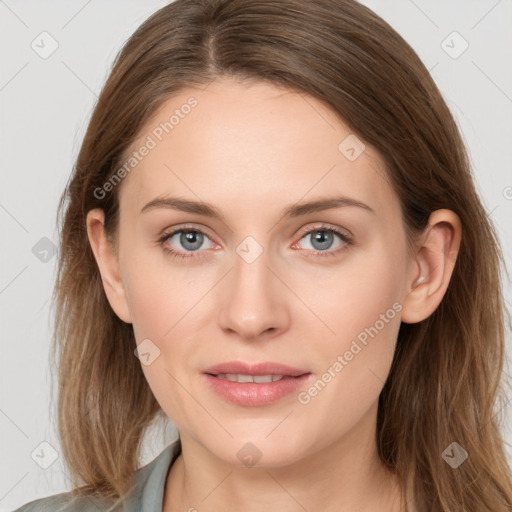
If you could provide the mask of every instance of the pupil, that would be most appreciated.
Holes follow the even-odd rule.
[[[330,245],[332,241],[331,239],[333,235],[334,234],[323,231],[318,231],[314,237],[314,239],[315,243],[319,243],[320,247],[317,248],[320,249],[324,249],[329,248]]]
[[[202,244],[202,235],[197,232],[186,232],[182,233],[180,241],[185,248],[192,250],[200,248]],[[192,248],[191,246],[186,244],[192,244]]]

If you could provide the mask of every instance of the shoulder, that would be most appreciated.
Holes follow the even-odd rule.
[[[108,510],[113,512],[119,510],[129,512],[142,510],[149,512],[161,512],[163,504],[163,494],[168,471],[171,465],[181,452],[181,444],[178,440],[168,446],[152,461],[137,471],[134,476],[134,482],[131,492],[122,504],[119,502],[107,504],[91,496],[74,496],[71,491],[40,498],[25,504],[12,512],[95,512]]]
[[[86,496],[80,497],[73,496],[71,492],[66,492],[37,499],[26,504],[15,510],[14,512],[73,512],[77,511],[86,512],[97,512],[102,509],[98,507],[98,501]]]

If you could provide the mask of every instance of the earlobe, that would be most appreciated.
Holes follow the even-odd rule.
[[[416,323],[422,321],[433,313],[443,298],[450,282],[460,245],[462,227],[459,217],[451,210],[442,209],[434,212],[430,215],[428,225],[419,241],[412,268],[416,269],[415,273],[411,276],[410,287],[403,302],[402,321],[406,323]]]
[[[131,323],[131,317],[128,306],[126,294],[119,271],[119,263],[115,251],[114,244],[108,239],[104,226],[104,211],[99,208],[88,211],[87,217],[87,232],[90,245],[100,272],[101,277],[106,296],[113,310],[120,319],[127,323]]]

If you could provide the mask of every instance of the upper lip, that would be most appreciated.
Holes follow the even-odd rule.
[[[223,374],[262,375],[279,375],[296,377],[308,373],[307,371],[274,362],[250,363],[239,361],[232,361],[228,362],[222,363],[206,368],[203,373],[216,375]]]

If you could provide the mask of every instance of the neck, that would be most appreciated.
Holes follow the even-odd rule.
[[[292,464],[276,467],[240,467],[229,464],[214,455],[193,439],[181,434],[182,452],[171,467],[165,488],[163,512],[187,511],[222,512],[241,509],[247,512],[255,512],[267,509],[295,512],[299,510],[321,510],[326,512],[358,510],[362,512],[378,510],[385,512],[403,511],[400,485],[397,477],[384,467],[378,456],[375,433],[376,421],[376,408],[372,409],[368,415],[343,437],[320,451],[314,451]]]

